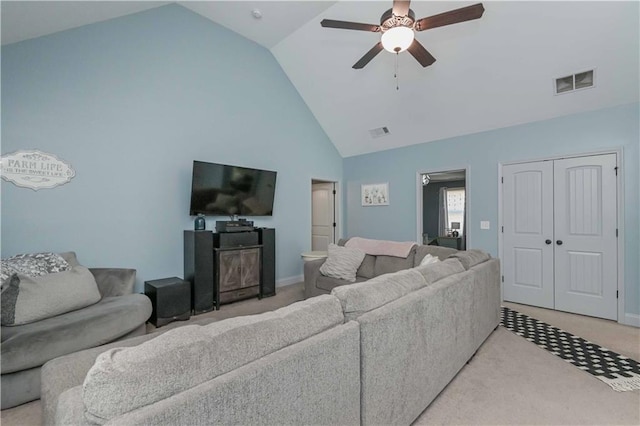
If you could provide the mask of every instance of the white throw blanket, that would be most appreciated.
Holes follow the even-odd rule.
[[[353,237],[346,242],[345,247],[356,248],[361,250],[370,255],[384,255],[405,258],[408,256],[412,248],[417,243],[413,242],[402,242],[367,239],[359,237]]]

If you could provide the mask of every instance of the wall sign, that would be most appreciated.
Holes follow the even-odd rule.
[[[16,186],[28,188],[35,190],[46,188],[52,188],[69,182],[75,175],[75,170],[67,163],[59,159],[54,155],[35,150],[22,150],[1,156],[1,165],[0,169],[2,179],[15,184]]]

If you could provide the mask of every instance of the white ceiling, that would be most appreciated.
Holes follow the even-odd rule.
[[[432,66],[423,69],[406,51],[398,56],[398,91],[394,80],[395,55],[383,51],[362,70],[354,70],[350,67],[379,40],[379,35],[367,32],[321,28],[320,21],[324,18],[378,24],[381,14],[392,6],[391,0],[379,1],[198,1],[178,3],[270,49],[331,140],[345,157],[436,140],[638,101],[640,89],[639,55],[640,47],[639,2],[539,1],[483,2],[486,11],[481,19],[417,33],[417,38],[437,60]],[[168,3],[155,1],[81,2],[12,2],[2,1],[2,44],[11,43],[156,7]],[[596,87],[557,96],[553,93],[553,79],[592,68],[596,70]],[[418,18],[473,4],[477,1],[443,2],[413,0],[411,6]],[[388,126],[390,135],[372,139],[368,130]],[[250,14],[256,8],[263,13],[259,21]]]

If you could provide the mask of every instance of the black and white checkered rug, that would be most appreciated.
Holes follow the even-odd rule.
[[[502,307],[501,316],[501,325],[518,335],[523,337],[533,343],[596,377],[610,386],[617,391],[628,391],[640,389],[640,366],[638,362],[609,350],[572,334],[506,307]]]

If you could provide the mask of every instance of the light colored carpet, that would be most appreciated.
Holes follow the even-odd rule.
[[[499,327],[485,342],[474,357],[415,422],[415,425],[609,425],[640,425],[640,391],[618,393],[599,380],[505,329]],[[614,322],[521,305],[505,303],[509,307],[635,359],[640,359],[640,329],[620,325]],[[221,319],[239,315],[253,314],[275,309],[303,298],[303,289],[301,284],[278,288],[278,295],[261,300],[253,299],[222,306],[221,310],[193,317],[189,322],[208,318]],[[1,412],[2,426],[40,425],[41,421],[41,409],[39,400]],[[175,322],[161,328],[167,329],[184,325],[188,322]],[[148,331],[153,331],[155,327],[148,325]]]

